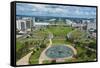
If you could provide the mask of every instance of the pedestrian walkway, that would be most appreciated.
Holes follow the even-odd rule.
[[[31,55],[32,52],[29,53],[18,61],[17,61],[16,65],[28,65],[29,63],[29,59]]]

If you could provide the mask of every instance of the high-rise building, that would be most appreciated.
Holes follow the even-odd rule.
[[[21,31],[24,31],[31,30],[33,22],[32,19],[20,19],[16,20],[17,29]]]

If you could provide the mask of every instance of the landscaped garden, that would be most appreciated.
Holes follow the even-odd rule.
[[[95,53],[96,45],[96,40],[87,38],[88,37],[85,37],[83,36],[87,34],[76,28],[74,30],[73,27],[65,26],[67,27],[63,26],[49,26],[51,27],[47,27],[41,28],[35,31],[32,31],[29,35],[31,36],[27,36],[24,38],[18,38],[16,42],[16,53],[17,55],[16,60],[20,60],[23,57],[30,52],[32,52],[31,56],[29,58],[29,64],[37,64],[39,63],[39,59],[41,55],[42,52],[48,47],[50,42],[48,37],[51,33],[53,36],[54,37],[50,40],[52,40],[52,45],[50,46],[56,46],[58,45],[59,47],[59,44],[69,45],[73,47],[77,52],[77,54],[73,55],[72,58],[68,59],[64,59],[64,62],[74,62],[79,61],[77,62],[82,61],[93,61],[96,57],[96,51]],[[42,64],[45,63],[45,64],[48,63],[56,63],[56,59],[55,61],[53,60],[46,60],[48,59],[44,60],[43,59]],[[67,54],[68,53],[64,54],[67,55]]]

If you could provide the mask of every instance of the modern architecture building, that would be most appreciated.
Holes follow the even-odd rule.
[[[16,20],[17,30],[22,31],[32,30],[31,29],[31,28],[33,24],[33,23],[32,19],[18,19],[20,20]]]

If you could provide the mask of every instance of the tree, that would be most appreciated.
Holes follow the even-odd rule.
[[[96,42],[90,42],[88,46],[90,48],[96,49]]]
[[[89,58],[92,54],[92,51],[88,50],[87,49],[86,53]]]
[[[47,45],[43,43],[39,46],[42,48],[45,48],[46,46]]]
[[[56,59],[54,59],[50,62],[52,63],[56,63]]]

